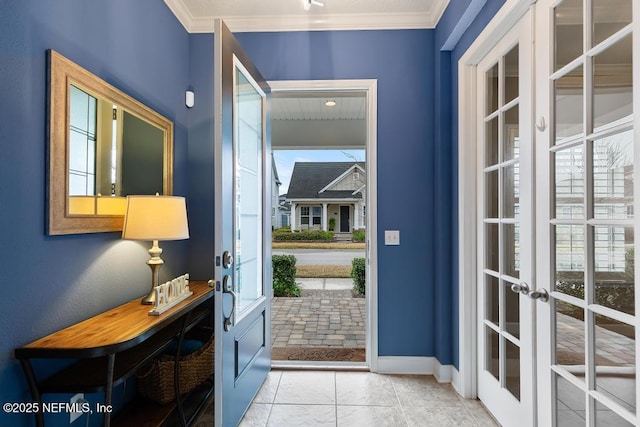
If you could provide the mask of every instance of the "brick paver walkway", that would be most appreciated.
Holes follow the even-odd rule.
[[[352,298],[350,290],[312,290],[302,289],[302,296],[297,298],[275,297],[272,301],[272,345],[276,347],[327,347],[350,348],[364,348],[366,344],[365,333],[365,298]]]

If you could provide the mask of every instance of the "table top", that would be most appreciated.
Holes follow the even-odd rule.
[[[59,357],[96,357],[123,351],[143,341],[155,333],[190,311],[201,303],[213,297],[214,289],[205,281],[189,281],[189,288],[194,294],[158,316],[154,316],[147,314],[154,306],[141,304],[139,298],[58,331],[16,349],[15,354],[16,358]]]

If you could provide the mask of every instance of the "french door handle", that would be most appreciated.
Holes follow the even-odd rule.
[[[511,290],[516,293],[520,293],[524,295],[529,295],[530,289],[527,283],[523,281],[524,282],[522,282],[518,284],[512,284],[511,286]]]
[[[228,332],[233,324],[233,320],[236,304],[237,295],[233,289],[233,286],[230,275],[226,275],[223,277],[222,292],[232,295],[232,307],[229,316],[225,316],[223,313],[223,324],[225,332]]]
[[[529,293],[529,297],[534,300],[539,300],[542,302],[547,302],[549,299],[549,294],[547,290],[543,288],[538,289]]]

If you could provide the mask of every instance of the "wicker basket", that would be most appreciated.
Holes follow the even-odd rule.
[[[147,369],[143,369],[137,375],[139,392],[142,396],[162,404],[166,404],[175,400],[174,373],[175,356],[167,355],[161,355],[153,361]],[[190,354],[184,356],[179,359],[179,383],[181,395],[187,393],[212,376],[214,369],[214,340],[212,336],[202,347]]]

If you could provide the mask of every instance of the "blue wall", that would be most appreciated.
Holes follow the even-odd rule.
[[[54,1],[0,0],[0,164],[0,285],[3,297],[0,302],[0,403],[31,401],[22,371],[13,357],[13,349],[35,339],[144,294],[148,289],[150,272],[145,263],[148,258],[147,243],[121,241],[118,233],[108,233],[50,237],[45,235],[46,77],[46,49],[52,48],[174,121],[175,127],[175,194],[185,194],[187,189],[187,111],[184,105],[184,92],[189,80],[189,36],[162,1],[153,0],[121,0],[99,1],[58,0]],[[168,242],[163,247],[166,264],[161,271],[161,281],[186,271],[186,242]],[[32,425],[31,416],[8,415],[1,411],[0,426]],[[54,421],[53,425],[68,425],[68,413]]]
[[[458,61],[504,3],[504,0],[452,0],[441,19],[436,29],[436,105],[437,105],[435,122],[436,132],[436,204],[441,207],[436,213],[436,248],[437,246],[436,298],[439,303],[436,308],[436,356],[443,364],[453,362],[454,367],[459,368],[459,350],[458,239],[458,74]]]
[[[241,33],[236,36],[265,78],[271,80],[320,79],[378,79],[377,179],[378,183],[378,294],[379,356],[434,356],[434,324],[434,211],[438,208],[433,204],[434,190],[434,30],[404,30],[400,31],[358,31],[267,33]],[[386,246],[382,245],[385,228],[400,230],[401,246]]]

